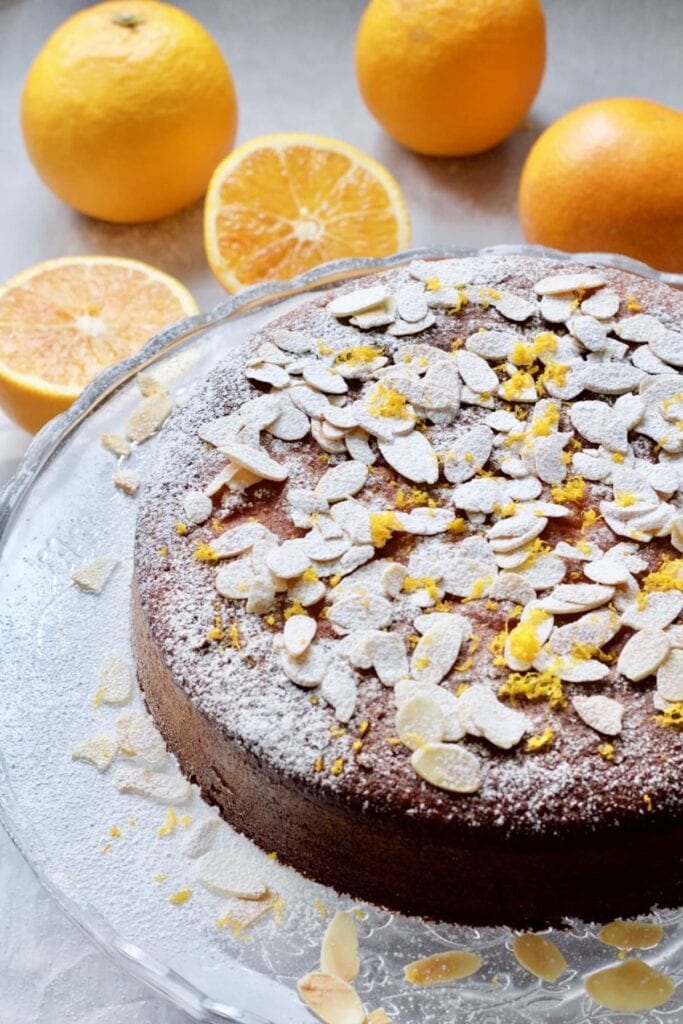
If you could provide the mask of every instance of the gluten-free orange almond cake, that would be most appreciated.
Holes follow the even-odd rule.
[[[294,868],[336,889],[405,913],[472,924],[542,925],[571,917],[603,920],[682,902],[683,548],[683,297],[662,283],[609,267],[524,255],[494,254],[471,258],[419,261],[325,293],[282,315],[226,357],[166,426],[138,517],[133,600],[134,643],[141,686],[158,725],[182,768],[230,824]]]

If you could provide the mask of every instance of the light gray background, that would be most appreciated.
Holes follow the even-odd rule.
[[[233,70],[240,103],[239,142],[268,131],[313,131],[346,139],[382,161],[397,176],[412,214],[415,245],[445,243],[471,246],[522,241],[515,208],[516,183],[527,151],[543,127],[574,106],[601,96],[638,95],[679,107],[683,99],[683,0],[544,0],[548,23],[548,66],[543,87],[525,126],[497,149],[476,158],[441,160],[420,158],[396,146],[372,120],[360,100],[353,71],[353,41],[364,0],[182,0],[178,5],[199,18],[217,38]],[[107,253],[144,259],[179,277],[194,293],[204,311],[224,297],[206,264],[202,246],[201,203],[161,223],[129,227],[108,225],[84,218],[63,206],[41,185],[23,151],[18,116],[21,85],[31,60],[52,29],[84,4],[67,0],[0,0],[0,281],[42,259],[75,253]],[[45,894],[0,828],[0,1021],[8,1024],[181,1024],[188,1019],[126,976],[88,943]],[[8,423],[0,411],[0,486],[9,478],[29,438]]]

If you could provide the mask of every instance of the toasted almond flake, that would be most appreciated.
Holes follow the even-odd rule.
[[[315,494],[326,499],[330,503],[350,498],[363,488],[368,476],[367,465],[361,461],[350,460],[343,462],[325,472],[316,485]]]
[[[642,606],[638,600],[632,602],[622,611],[622,624],[637,630],[646,629],[663,629],[675,620],[683,609],[683,593],[676,591],[667,591],[659,592],[655,591],[646,595],[645,600]]]
[[[221,824],[219,818],[208,818],[193,825],[184,835],[181,841],[181,852],[186,856],[192,859],[196,859],[204,855],[209,849]]]
[[[379,285],[366,288],[356,289],[333,299],[327,306],[327,311],[337,318],[344,318],[359,314],[387,302],[391,297],[390,290],[383,285]]]
[[[387,1015],[383,1009],[380,1008],[369,1013],[366,1018],[365,1024],[392,1024],[392,1020]]]
[[[642,370],[647,374],[656,375],[660,374],[663,375],[671,372],[670,368],[664,361],[660,359],[646,346],[642,346],[632,352],[631,360],[635,366]]]
[[[396,716],[396,725],[397,733],[402,743],[410,749],[415,750],[426,743],[442,743],[444,731],[443,718],[439,704],[426,695],[418,694],[408,700],[400,706]]]
[[[358,933],[356,921],[348,914],[342,911],[337,911],[327,927],[322,941],[320,963],[322,972],[338,978],[346,982],[352,982],[358,974],[360,967],[360,962],[358,952]]]
[[[230,558],[252,549],[257,542],[266,539],[273,539],[273,534],[259,522],[245,522],[224,532],[217,538],[210,542],[209,546],[217,558]]]
[[[355,316],[350,318],[350,324],[362,330],[370,330],[393,324],[396,318],[395,304],[389,300],[385,305],[379,305]],[[349,374],[344,372],[345,367],[339,366],[339,372],[349,380]],[[354,373],[351,378],[364,379],[364,374]],[[374,363],[382,365],[388,361],[385,359],[377,359]]]
[[[251,448],[238,442],[232,441],[220,446],[220,450],[235,464],[263,479],[279,482],[285,480],[289,473],[287,466],[277,462],[268,455],[264,450]]]
[[[535,290],[538,295],[546,295],[562,293],[570,293],[581,290],[593,290],[603,287],[606,282],[601,275],[586,270],[572,274],[561,274],[548,276],[535,283]]]
[[[185,519],[192,524],[198,525],[210,518],[213,510],[213,505],[211,499],[206,493],[199,491],[188,491],[183,498],[183,510]]]
[[[348,390],[348,385],[344,377],[335,369],[326,366],[323,362],[317,360],[307,364],[303,370],[303,378],[309,386],[323,393],[336,395],[345,394]]]
[[[472,351],[460,349],[456,354],[456,359],[458,370],[465,383],[474,393],[481,394],[495,392],[498,386],[498,379],[495,373],[484,359]]]
[[[316,620],[307,615],[299,615],[295,614],[285,621],[283,634],[285,650],[293,657],[297,657],[305,653],[312,641],[316,633],[317,625]]]
[[[294,658],[286,651],[282,651],[280,657],[281,666],[286,676],[294,683],[302,688],[307,689],[317,687],[322,681],[326,672],[328,660],[325,650],[319,645],[311,644],[303,654]]]
[[[236,860],[224,850],[216,849],[203,855],[197,866],[196,879],[205,888],[219,895],[248,900],[262,900],[268,896],[269,888],[253,866]]]
[[[627,566],[616,558],[607,556],[588,563],[584,568],[584,575],[589,579],[597,583],[614,586],[627,583],[631,576]]]
[[[418,682],[408,679],[396,682],[394,694],[399,709],[407,702],[417,696],[424,696],[437,703],[441,710],[444,741],[456,741],[462,739],[466,731],[460,717],[460,699],[455,697],[447,688],[435,684]]]
[[[475,260],[470,258],[450,258],[441,260],[415,260],[410,264],[409,271],[412,277],[424,282],[435,280],[443,287],[463,286],[469,284],[474,280],[477,269]]]
[[[683,701],[683,650],[675,648],[670,650],[666,658],[657,669],[657,691],[661,697],[671,702]]]
[[[633,958],[589,975],[583,983],[588,995],[600,1005],[619,1012],[642,1012],[662,1005],[669,1001],[675,992],[676,986],[671,978],[655,970],[639,959]]]
[[[534,669],[541,672],[549,671],[563,681],[579,683],[597,681],[605,678],[610,673],[607,665],[595,659],[580,659],[572,655],[557,655],[549,650],[543,650],[534,658],[533,665]]]
[[[138,491],[140,484],[140,478],[137,472],[130,470],[121,470],[114,475],[113,479],[114,485],[117,489],[130,496],[134,496]]]
[[[460,719],[467,733],[473,736],[485,738],[502,749],[509,749],[520,741],[525,732],[529,730],[531,723],[525,715],[502,704],[485,685],[475,684],[467,689],[458,699],[458,707]]]
[[[419,536],[432,536],[446,532],[453,520],[452,510],[436,508],[415,508],[410,513],[396,512],[396,519],[401,532]]]
[[[93,593],[100,593],[108,581],[113,571],[118,564],[118,559],[113,556],[104,556],[71,572],[71,579],[81,590]]]
[[[370,446],[367,433],[363,429],[359,429],[346,434],[344,440],[348,454],[353,459],[371,466],[376,460],[376,454]]]
[[[251,927],[267,914],[271,913],[274,909],[277,897],[272,892],[268,897],[258,901],[233,898],[227,900],[222,909],[221,917],[215,921],[218,928],[230,928],[235,938],[239,938],[245,930]]]
[[[152,768],[162,768],[167,760],[166,744],[149,716],[128,712],[118,717],[116,721],[117,736],[119,750],[122,755],[131,757],[136,756],[141,758]]]
[[[132,449],[130,443],[121,435],[116,433],[102,434],[100,439],[102,446],[113,454],[119,457],[126,457],[131,453]]]
[[[308,580],[300,578],[288,587],[288,597],[293,601],[299,601],[303,608],[308,608],[317,603],[324,597],[326,590],[325,585],[318,580]]]
[[[567,961],[555,943],[544,935],[528,933],[514,937],[512,951],[520,966],[533,975],[549,983],[555,983],[568,967]]]
[[[290,376],[286,369],[282,367],[269,362],[263,362],[256,365],[248,365],[244,371],[246,378],[261,383],[267,384],[277,389],[287,387],[290,382]]]
[[[603,943],[621,950],[642,949],[648,949],[657,946],[664,937],[664,930],[661,925],[654,923],[629,920],[615,920],[603,926],[597,934],[597,938]]]
[[[295,407],[310,417],[322,417],[329,405],[329,399],[322,393],[306,385],[289,388],[287,395]]]
[[[439,467],[436,453],[425,435],[417,431],[412,431],[408,435],[394,437],[392,441],[379,440],[378,444],[380,452],[389,465],[401,475],[415,483],[436,483],[439,473]]]
[[[83,741],[73,750],[71,756],[73,760],[82,760],[95,767],[101,772],[107,769],[116,755],[117,749],[117,740],[115,735],[102,735]]]
[[[307,974],[297,982],[297,990],[303,1002],[325,1024],[364,1024],[366,1019],[364,1010],[358,995],[348,983],[333,975],[321,972]]]
[[[646,629],[637,632],[632,635],[621,650],[617,663],[617,671],[631,681],[638,682],[655,673],[662,663],[668,656],[671,646],[670,640],[666,633],[661,630],[653,629]]]
[[[412,767],[421,778],[432,785],[451,792],[470,793],[479,789],[481,784],[479,759],[470,751],[463,747],[455,744],[439,743],[433,744],[427,743],[415,750],[411,756]]]
[[[107,656],[102,666],[98,688],[95,698],[94,703],[98,704],[103,703],[114,705],[124,704],[131,698],[133,686],[133,674],[129,664],[122,659],[118,653],[114,652]]]
[[[602,695],[574,697],[572,703],[578,715],[589,727],[602,734],[610,736],[618,735],[621,731],[624,708],[620,702]]]
[[[135,443],[142,443],[154,435],[163,425],[173,409],[172,401],[165,392],[154,392],[142,401],[131,414],[126,424],[125,435],[128,440]]]
[[[447,983],[471,976],[481,968],[483,961],[480,955],[466,951],[456,950],[449,950],[413,962],[405,966],[404,973],[406,980],[411,984],[421,986]]]
[[[269,549],[266,561],[269,570],[278,577],[287,580],[294,579],[300,576],[310,567],[311,563],[302,539],[292,539],[283,541],[279,546],[274,546]]]
[[[396,634],[372,631],[367,642],[367,652],[371,665],[381,682],[387,686],[392,686],[401,679],[406,678],[409,672],[409,666],[404,644],[401,638]]]
[[[132,765],[127,765],[118,769],[116,776],[116,784],[120,793],[131,793],[146,798],[161,804],[172,805],[185,803],[189,798],[191,791],[190,783],[179,775],[169,775],[151,770],[138,768]]]

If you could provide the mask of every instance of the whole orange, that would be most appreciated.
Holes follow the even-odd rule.
[[[571,251],[608,251],[628,255],[663,270],[683,271],[683,113],[640,98],[613,98],[595,101],[571,111],[546,129],[533,146],[523,169],[519,192],[519,213],[525,237],[532,242]]]
[[[176,7],[154,0],[109,0],[76,13],[55,31],[33,62],[24,86],[21,112],[23,133],[28,153],[40,177],[57,196],[83,213],[114,222],[136,222],[162,218],[197,200],[205,190],[213,170],[232,145],[236,127],[236,99],[230,71],[213,37],[194,19]]]
[[[442,156],[478,153],[497,144],[515,129],[528,110],[539,88],[545,65],[545,22],[540,0],[395,0],[371,0],[362,18],[356,40],[356,70],[361,93],[371,113],[391,136],[408,148],[424,154]]]

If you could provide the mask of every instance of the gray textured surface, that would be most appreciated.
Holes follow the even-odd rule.
[[[680,45],[683,34],[682,0],[572,0],[545,0],[549,33],[549,63],[543,87],[525,127],[491,153],[452,162],[418,158],[394,144],[369,117],[357,93],[352,65],[353,37],[364,0],[185,0],[179,5],[199,17],[218,39],[232,67],[240,100],[239,142],[268,131],[307,130],[345,138],[381,160],[394,172],[404,191],[413,219],[415,244],[453,243],[471,246],[522,240],[515,211],[516,182],[525,156],[536,135],[546,124],[580,103],[602,96],[637,95],[680,106],[683,90]],[[145,259],[178,276],[193,290],[203,310],[211,307],[223,294],[204,261],[201,233],[201,204],[156,225],[126,227],[107,225],[84,218],[62,206],[39,182],[24,153],[18,123],[18,99],[29,62],[51,29],[84,4],[59,0],[0,0],[0,155],[2,160],[0,280],[42,259],[73,253],[108,253]],[[82,937],[44,894],[4,833],[0,832],[0,1016],[4,1024],[175,1024],[187,1019],[121,973]],[[0,485],[9,477],[28,439],[0,414]]]

